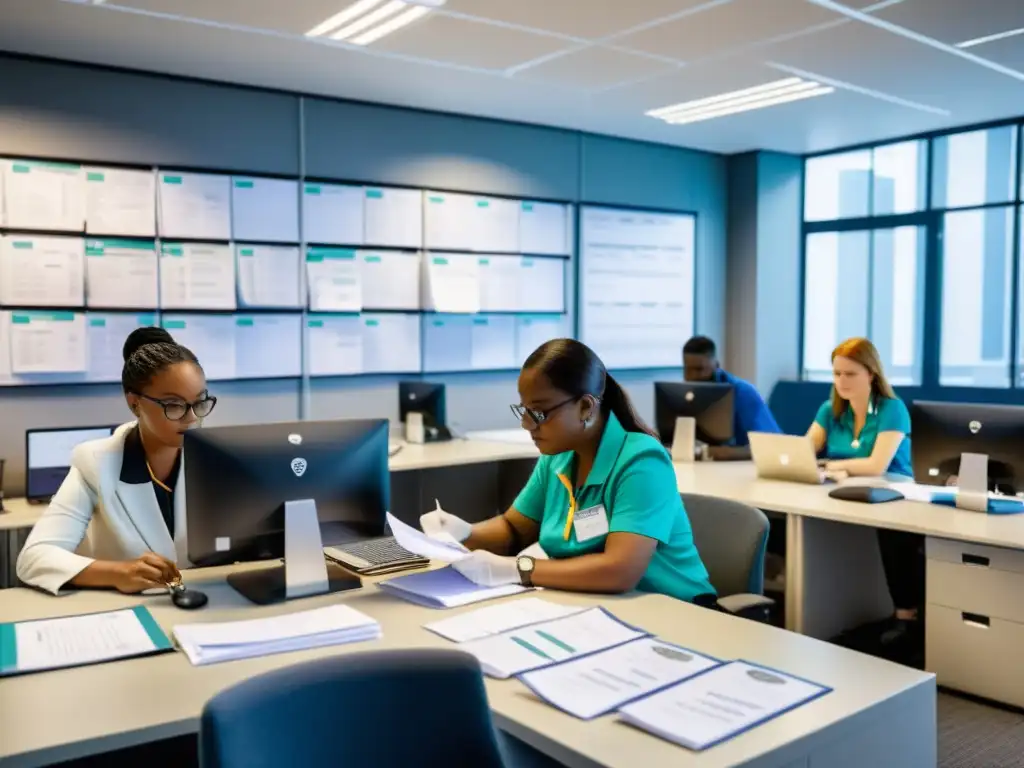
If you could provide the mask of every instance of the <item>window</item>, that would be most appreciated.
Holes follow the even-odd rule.
[[[819,221],[867,216],[869,209],[869,188],[871,177],[871,151],[859,151],[848,153],[822,156],[807,160],[805,166],[805,193],[804,218],[808,221]]]
[[[872,214],[881,215],[912,213],[922,210],[926,203],[927,177],[927,144],[923,141],[908,141],[876,148],[873,152],[873,181]]]
[[[1010,383],[1011,294],[1014,222],[1012,208],[1002,207],[946,213],[943,220],[942,325],[939,384],[953,386],[1007,387]]]
[[[932,205],[936,208],[959,208],[1006,202],[1014,199],[1015,183],[1017,126],[1008,126],[986,130],[980,130],[940,137],[934,141],[933,150],[934,171],[933,176]]]
[[[924,284],[924,233],[920,227],[908,226],[889,229],[813,233],[807,236],[804,299],[804,379],[829,382],[832,377],[831,352],[844,339],[855,336],[865,336],[871,339],[878,349],[889,378],[896,385],[920,383]]]

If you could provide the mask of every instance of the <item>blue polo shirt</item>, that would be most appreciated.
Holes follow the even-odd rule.
[[[761,395],[752,384],[719,368],[715,374],[715,382],[731,384],[734,391],[734,436],[731,444],[737,446],[749,446],[748,432],[781,433],[781,430]]]
[[[530,478],[512,506],[524,516],[540,524],[539,544],[552,559],[603,552],[608,533],[626,532],[657,540],[657,546],[638,590],[660,593],[690,602],[699,595],[716,593],[695,546],[690,524],[678,492],[675,472],[669,455],[657,439],[643,433],[627,432],[613,414],[609,414],[593,467],[582,487],[574,488],[577,521],[602,513],[596,507],[603,507],[608,521],[607,532],[578,541],[576,526],[568,523],[570,496],[568,487],[573,485],[574,452],[540,457]]]
[[[826,400],[819,409],[814,421],[826,431],[825,457],[829,459],[838,460],[869,457],[873,451],[877,436],[880,432],[901,432],[904,437],[889,466],[887,473],[913,477],[911,458],[911,421],[909,411],[900,398],[877,398],[870,403],[867,418],[859,436],[854,438],[854,413],[848,406],[837,419],[833,416],[831,400]]]

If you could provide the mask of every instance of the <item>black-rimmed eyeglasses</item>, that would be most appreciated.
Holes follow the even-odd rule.
[[[549,418],[552,413],[566,405],[576,401],[578,397],[572,397],[544,410],[529,408],[521,404],[509,405],[512,411],[520,422],[524,423],[527,417],[536,426],[540,426]]]
[[[185,418],[190,409],[196,418],[201,419],[207,417],[213,410],[217,402],[217,397],[207,396],[188,404],[179,400],[166,400],[154,398],[140,393],[134,393],[139,397],[154,403],[162,407],[165,417],[171,421],[179,421]]]

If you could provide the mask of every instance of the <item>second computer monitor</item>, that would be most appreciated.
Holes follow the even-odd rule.
[[[655,382],[655,417],[656,427],[663,443],[670,446],[673,442],[677,417],[693,417],[696,422],[696,439],[710,445],[724,445],[732,441],[734,428],[734,400],[733,387],[729,384],[714,382]]]
[[[422,413],[425,440],[431,442],[450,439],[451,435],[447,427],[445,384],[418,381],[399,382],[399,415],[401,424],[406,424],[409,413]]]
[[[1008,494],[1024,493],[1024,408],[1018,406],[915,401],[911,408],[912,461],[916,481],[923,484],[944,485],[959,472],[960,460],[963,452],[988,455],[988,481],[990,490]]]

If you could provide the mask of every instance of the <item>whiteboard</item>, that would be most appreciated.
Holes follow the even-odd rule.
[[[579,280],[580,339],[597,353],[607,367],[612,369],[680,367],[682,346],[694,332],[695,254],[695,217],[687,214],[675,214],[586,206],[581,210]]]
[[[252,177],[233,177],[231,188],[231,203],[232,231],[234,239],[243,241],[297,243],[299,239],[299,215],[298,182],[293,180]]]

